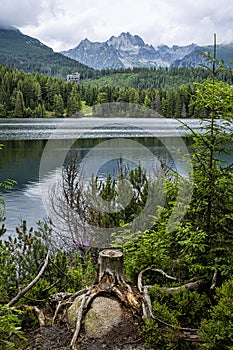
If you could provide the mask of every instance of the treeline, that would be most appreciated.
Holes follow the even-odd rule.
[[[75,84],[67,83],[61,80],[37,73],[25,73],[15,68],[12,70],[6,66],[0,65],[0,117],[22,117],[26,118],[31,117],[45,117],[52,116],[56,117],[71,116],[81,109],[81,104],[80,95],[76,88]]]
[[[55,77],[61,79],[65,79],[67,74],[74,72],[79,71],[82,79],[91,79],[96,77],[96,71],[93,69],[82,64],[77,61],[73,60],[58,53],[48,51],[42,52],[29,53],[26,56],[25,52],[21,57],[17,51],[15,52],[11,50],[11,54],[2,52],[0,48],[0,62],[5,65],[12,69],[15,67],[20,70],[22,70],[27,73],[32,73],[37,72],[41,74],[46,74],[52,77]],[[19,49],[22,50],[22,48]]]
[[[85,78],[82,82],[85,86],[104,86],[108,85],[120,87],[129,87],[143,89],[158,89],[162,88],[167,89],[174,89],[181,85],[188,85],[194,82],[201,82],[209,76],[209,71],[201,67],[197,68],[178,67],[164,68],[150,68],[140,67],[142,68],[135,67],[135,68],[103,70],[99,71],[93,71],[92,74]],[[233,78],[231,72],[226,70],[219,70],[216,77],[218,80],[233,84]]]
[[[147,107],[167,118],[193,118],[203,116],[204,111],[193,104],[195,93],[195,85],[182,85],[175,89],[168,90],[164,89],[149,89],[121,88],[113,86],[93,87],[89,86],[89,87],[80,86],[79,89],[82,100],[85,100],[87,105],[92,106],[105,103],[118,102],[123,102],[137,104]]]
[[[78,89],[74,83],[68,83],[57,78],[53,78],[47,75],[36,73],[26,73],[15,68],[12,70],[6,66],[0,65],[0,117],[14,117],[18,118],[41,117],[69,117],[76,114],[82,109],[83,104],[91,107],[99,104],[115,102],[122,102],[138,104],[147,107],[168,118],[196,118],[202,116],[204,112],[200,108],[193,104],[196,92],[195,84],[191,83],[186,83],[170,88],[161,88],[148,87],[154,76],[161,80],[170,78],[177,82],[176,77],[182,73],[192,81],[195,76],[197,81],[202,81],[208,76],[208,72],[201,69],[173,68],[169,70],[163,69],[158,70],[142,68],[136,68],[130,71],[133,79],[137,79],[139,73],[148,82],[147,87],[121,87],[116,84],[102,86],[80,83]],[[226,71],[218,75],[219,80],[226,81],[233,80],[232,75]],[[116,77],[125,75],[130,70],[125,70],[125,73],[120,74],[118,70],[115,75],[109,71],[102,72],[102,74],[111,74]]]

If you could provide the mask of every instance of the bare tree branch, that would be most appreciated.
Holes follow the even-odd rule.
[[[43,274],[48,264],[49,260],[50,251],[48,250],[44,263],[36,277],[21,291],[11,300],[10,301],[7,305],[11,307],[12,306],[28,291],[36,284]]]
[[[181,291],[186,289],[191,290],[198,290],[208,283],[207,280],[201,279],[194,282],[191,282],[184,284],[180,286],[174,287],[160,287],[160,290],[164,291],[163,290],[168,292],[172,294],[173,292],[177,291]]]
[[[178,279],[167,274],[162,270],[160,269],[148,268],[143,270],[139,273],[138,278],[138,288],[141,293],[143,289],[142,280],[143,274],[147,271],[151,271],[156,272],[160,274],[170,280],[176,281],[180,281]]]
[[[217,281],[218,270],[216,269],[214,272],[211,285],[210,289],[212,290],[215,289]]]

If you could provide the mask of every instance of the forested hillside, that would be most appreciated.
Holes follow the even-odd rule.
[[[180,68],[174,67],[172,68],[135,68],[108,70],[95,71],[92,78],[86,79],[81,82],[84,86],[92,85],[90,86],[107,86],[128,87],[146,89],[158,88],[172,89],[182,85],[192,84],[194,82],[201,82],[208,77],[209,73],[205,68],[186,68],[184,67]],[[219,71],[217,75],[218,80],[220,80],[229,83],[233,82],[232,72],[224,70],[226,71]]]
[[[82,106],[92,106],[104,103],[119,102],[123,102],[139,104],[152,109],[165,117],[171,118],[176,117],[190,118],[197,117],[203,114],[202,110],[193,104],[193,100],[195,92],[195,86],[192,82],[197,81],[202,82],[209,74],[202,69],[173,68],[169,70],[163,70],[135,69],[131,71],[118,72],[106,71],[101,72],[103,78],[98,80],[104,82],[103,86],[85,82],[79,84],[78,89],[74,83],[68,83],[63,80],[46,75],[37,73],[26,73],[15,68],[14,70],[0,64],[0,117],[22,117],[26,118],[33,117],[68,117],[77,114],[82,108]],[[233,79],[231,73],[219,73],[218,79],[223,81],[232,83]],[[125,85],[119,86],[121,82],[125,78]],[[114,79],[111,84],[107,83],[109,79]],[[130,80],[135,82],[135,84],[130,84]],[[87,113],[84,108],[83,114]],[[136,85],[132,88],[130,85]]]
[[[91,77],[94,70],[80,63],[53,51],[53,50],[36,39],[23,34],[17,29],[12,27],[10,30],[0,28],[0,63],[8,66],[11,68],[15,67],[23,70],[26,72],[37,72],[65,79],[67,74],[69,74],[78,70],[82,77],[82,78]]]

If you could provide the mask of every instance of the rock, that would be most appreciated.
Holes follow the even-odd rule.
[[[90,309],[87,313],[84,319],[84,323],[85,333],[87,337],[92,338],[101,338],[109,332],[120,323],[123,315],[122,309],[119,302],[115,299],[106,297],[96,297],[93,301]],[[68,310],[68,319],[70,324],[75,325],[77,317],[77,310],[80,305],[81,301],[80,297],[77,297],[71,307]]]
[[[68,308],[67,313],[68,322],[74,327],[75,327],[77,318],[77,315],[78,309],[81,304],[82,297],[81,296],[77,296],[79,297],[76,297],[71,306]]]
[[[121,320],[122,316],[122,310],[119,302],[113,299],[104,297],[98,297],[93,301],[91,309],[88,312],[85,318],[84,323],[85,330],[88,337],[99,338],[108,333],[111,329],[119,324]]]

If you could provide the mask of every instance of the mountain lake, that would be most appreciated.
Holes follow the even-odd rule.
[[[0,143],[4,145],[0,153],[0,181],[7,179],[13,179],[17,181],[12,190],[1,190],[6,206],[5,214],[6,218],[5,223],[7,230],[7,235],[14,235],[15,227],[20,224],[21,220],[26,220],[28,227],[36,227],[36,223],[50,215],[45,204],[45,197],[47,201],[49,188],[59,179],[64,164],[67,159],[75,154],[83,171],[84,181],[88,181],[94,175],[103,180],[109,174],[116,177],[119,170],[119,164],[124,164],[125,168],[131,169],[141,164],[149,176],[154,174],[162,162],[174,169],[183,176],[188,176],[188,166],[190,158],[190,147],[191,139],[185,137],[187,130],[181,123],[174,119],[156,118],[100,118],[82,117],[84,118],[50,119],[0,119]],[[200,124],[198,120],[191,119],[180,120],[196,131],[200,131]],[[228,163],[232,162],[233,156],[233,144],[229,155],[224,155],[224,159]]]

